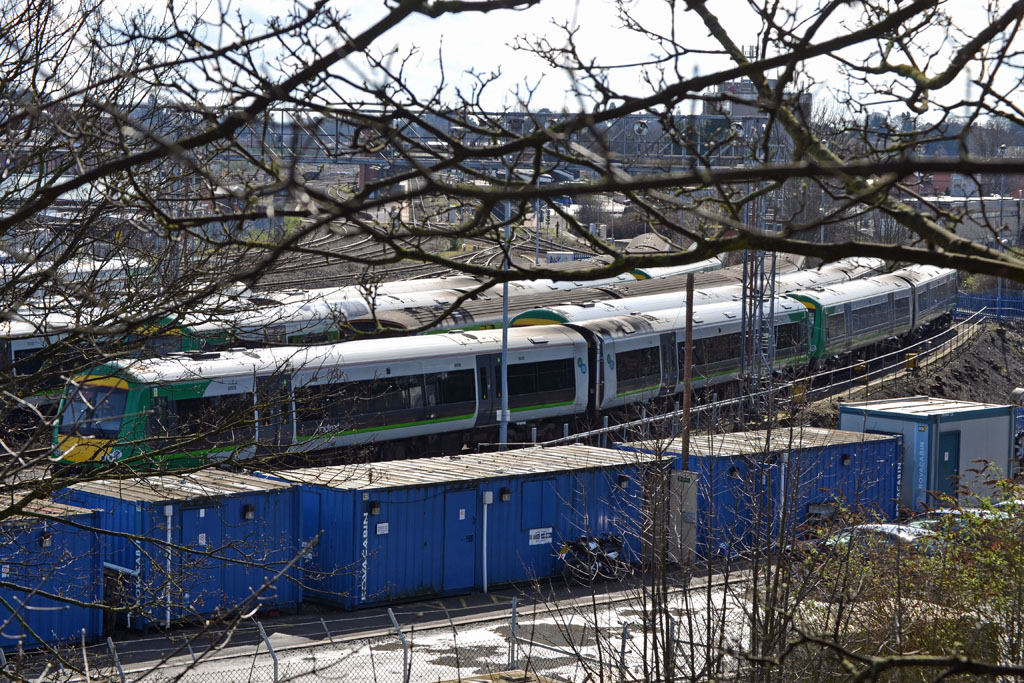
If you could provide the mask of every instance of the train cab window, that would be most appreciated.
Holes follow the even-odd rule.
[[[120,431],[128,394],[127,390],[103,386],[85,384],[78,387],[67,397],[59,428],[59,433],[69,435],[73,434],[106,438],[116,438]]]
[[[616,354],[616,374],[617,390],[618,394],[659,386],[661,374],[660,359],[660,347],[655,346],[646,348],[627,351]]]
[[[845,313],[842,309],[832,314],[828,315],[827,320],[827,339],[832,340],[832,339],[841,338],[846,336],[846,326]]]

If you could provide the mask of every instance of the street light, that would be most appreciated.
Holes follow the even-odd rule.
[[[1004,205],[1005,183],[1005,173],[1001,171],[1001,187],[999,201],[999,223],[997,231],[997,240],[1000,252],[1003,252],[1003,241],[1001,235],[1004,229],[1004,214],[1003,209]],[[997,277],[997,307],[1001,308],[1001,287],[1002,277]],[[1006,144],[1001,144],[998,153],[1000,160],[1004,159],[1006,151]]]

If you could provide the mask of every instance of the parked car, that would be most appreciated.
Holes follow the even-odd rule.
[[[927,585],[927,577],[921,566],[923,559],[935,554],[940,546],[939,536],[929,529],[905,524],[863,524],[830,533],[800,545],[795,556],[794,574],[811,595],[828,601],[870,599],[890,595],[896,576],[902,575],[906,591],[915,592]]]

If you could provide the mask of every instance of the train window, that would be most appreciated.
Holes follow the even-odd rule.
[[[859,308],[852,311],[852,323],[853,329],[860,331],[873,329],[887,325],[889,321],[889,309],[887,301],[876,304]]]
[[[661,371],[660,364],[660,347],[650,347],[649,348],[637,349],[616,354],[616,372],[617,390],[619,394],[659,386]]]
[[[827,316],[827,338],[830,340],[846,336],[846,329],[845,312],[841,310]]]
[[[294,390],[297,427],[299,436],[334,433],[375,425],[397,424],[418,419],[427,404],[434,406],[439,395],[446,396],[454,391],[446,376],[459,373],[439,373],[426,376],[431,381],[424,387],[424,377],[419,375],[300,387]],[[469,369],[469,392],[473,395],[473,373]]]
[[[290,344],[317,344],[327,342],[332,340],[332,334],[328,331],[324,331],[319,333],[313,333],[294,335],[288,336],[287,341]]]
[[[174,400],[169,402],[167,427],[170,436],[181,437],[184,450],[198,450],[228,445],[237,445],[252,442],[254,437],[254,407],[252,394],[228,395]]]
[[[779,351],[793,351],[803,347],[806,343],[806,326],[803,321],[783,324],[776,327],[776,349]]]
[[[15,350],[13,353],[13,371],[16,376],[24,376],[38,373],[42,367],[44,351],[41,347],[36,349],[27,349]]]
[[[894,301],[894,317],[897,322],[902,322],[909,321],[910,317],[910,300],[909,295],[905,297],[897,298]]]
[[[431,406],[475,402],[474,374],[472,370],[460,370],[447,372],[427,374],[425,378],[427,405]]]
[[[741,353],[742,336],[739,332],[702,340],[700,353],[695,353],[694,364],[713,364],[733,361],[739,358]]]
[[[556,360],[509,365],[508,370],[509,400],[510,408],[522,408],[535,405],[574,400],[575,396],[575,380],[573,359],[565,358]]]

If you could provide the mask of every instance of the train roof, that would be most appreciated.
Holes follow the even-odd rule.
[[[663,310],[683,305],[686,299],[682,289],[598,302],[588,302],[571,305],[562,304],[548,307],[540,305],[519,314],[512,324],[519,326],[546,324],[559,324]],[[822,282],[846,281],[849,277],[859,277],[872,272],[884,263],[879,260],[852,260],[823,265],[813,270],[785,272],[777,277],[781,292]],[[698,286],[695,278],[694,305],[698,307],[725,301],[738,301],[742,295],[741,282],[730,281],[719,286]],[[700,284],[707,285],[707,278]]]
[[[880,275],[842,283],[791,292],[790,296],[802,300],[806,300],[821,306],[832,306],[875,296],[908,289],[908,282],[897,273]]]
[[[585,287],[566,292],[553,292],[529,296],[509,297],[509,319],[525,312],[536,306],[599,301],[607,299],[611,296],[601,289]],[[441,327],[447,328],[468,325],[500,323],[503,311],[503,303],[501,298],[487,298],[480,300],[470,300],[463,303],[441,322]],[[376,319],[384,329],[411,330],[433,322],[445,311],[446,307],[434,306],[432,307],[417,307],[377,313]],[[352,319],[351,324],[358,329],[369,329],[375,317],[368,314]]]
[[[615,337],[626,336],[641,332],[663,332],[685,328],[686,306],[649,312],[595,319],[568,325],[573,328],[584,329],[604,337]],[[740,318],[734,301],[694,306],[694,326],[721,325],[737,322]],[[775,297],[774,302],[774,314],[777,318],[795,313],[802,314],[807,310],[802,304],[784,297]],[[765,302],[763,309],[766,315],[769,311],[771,302]]]
[[[952,269],[929,265],[918,264],[914,264],[893,273],[916,285],[927,284],[956,274],[956,270]]]
[[[343,365],[375,364],[477,353],[497,353],[501,351],[501,329],[469,332],[455,331],[442,334],[360,340],[313,346],[290,346],[247,350],[235,349],[223,352],[175,353],[149,359],[121,359],[84,374],[89,375],[103,374],[100,370],[134,382],[149,384],[227,377],[241,377],[280,372],[289,373],[305,368],[335,367]],[[552,327],[539,330],[526,328],[508,330],[509,349],[519,349],[570,345],[583,342],[578,334],[567,328]]]
[[[659,266],[637,268],[630,272],[638,280],[643,280],[685,274],[712,271],[717,270],[722,268],[723,264],[721,257],[716,257],[688,264],[673,266]]]

